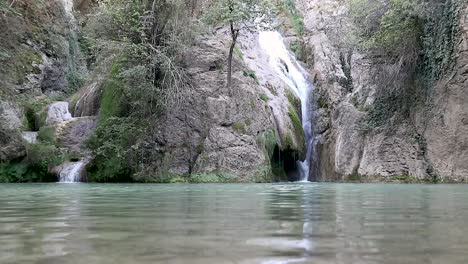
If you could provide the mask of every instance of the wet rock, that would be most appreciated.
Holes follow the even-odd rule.
[[[73,118],[72,117],[70,113],[68,108],[69,106],[68,102],[58,102],[51,104],[48,108],[47,116],[46,121],[46,125],[53,125],[61,123],[69,120]]]

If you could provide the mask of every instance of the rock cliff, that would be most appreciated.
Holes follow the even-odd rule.
[[[303,16],[306,30],[303,39],[310,53],[307,62],[320,96],[321,113],[319,119],[330,124],[330,128],[323,132],[322,142],[319,147],[320,180],[325,181],[391,181],[396,179],[409,178],[425,181],[465,181],[467,156],[466,149],[468,142],[465,131],[466,96],[462,91],[466,90],[464,67],[466,59],[466,3],[461,2],[457,10],[457,19],[452,22],[458,30],[457,41],[453,44],[455,59],[454,67],[432,85],[424,85],[421,90],[432,90],[429,94],[419,91],[412,91],[412,83],[405,83],[391,92],[392,85],[385,85],[376,68],[390,67],[390,65],[376,65],[372,59],[372,55],[349,45],[349,39],[352,34],[353,24],[350,18],[348,7],[343,1],[333,0],[307,1],[297,0],[296,4]],[[446,1],[445,6],[453,5],[451,1]],[[405,109],[407,102],[412,103]],[[444,27],[441,21],[440,27]]]

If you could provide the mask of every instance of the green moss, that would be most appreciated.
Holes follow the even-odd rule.
[[[304,131],[302,127],[302,123],[299,117],[299,116],[295,110],[291,105],[288,109],[288,113],[290,118],[293,125],[294,131],[297,139],[301,142],[305,141],[304,140]]]
[[[330,108],[328,102],[326,98],[322,96],[320,96],[318,100],[318,104],[319,108],[328,109]]]
[[[346,181],[351,182],[361,182],[362,178],[360,174],[354,174],[347,176],[347,177]]]
[[[298,59],[302,61],[306,61],[306,56],[307,58],[305,46],[301,41],[294,41],[290,43],[290,48]]]
[[[254,71],[248,70],[244,70],[243,73],[244,76],[252,78],[254,80],[255,80],[256,83],[259,84],[259,81]]]
[[[25,110],[26,123],[23,129],[33,131],[38,131],[41,127],[45,125],[45,123],[47,116],[47,106],[53,102],[53,101],[60,100],[63,98],[57,97],[52,98],[47,96],[47,98],[32,102],[23,102],[22,104]]]
[[[124,82],[119,76],[121,69],[121,63],[114,63],[112,67],[111,75],[105,82],[103,86],[103,92],[101,100],[100,107],[99,115],[100,121],[106,120],[111,117],[118,117],[122,116],[124,109],[124,103],[123,88]]]
[[[32,49],[27,49],[20,53],[15,56],[15,60],[12,66],[14,70],[14,77],[16,84],[21,85],[24,81],[27,74],[34,73],[40,73],[41,71],[36,65],[41,63],[42,59],[41,55],[36,51]]]
[[[246,128],[244,124],[242,123],[237,122],[233,124],[232,127],[234,130],[235,131],[241,134],[245,134],[246,132]]]
[[[405,183],[417,183],[422,181],[416,178],[416,177],[408,175],[402,175],[398,176],[392,177],[392,180],[394,180]]]
[[[261,93],[263,94],[260,94],[260,99],[265,102],[267,102],[271,99],[264,93]]]
[[[283,145],[283,149],[294,149],[294,145],[292,137],[290,133],[288,131],[284,137],[282,141]]]
[[[224,183],[235,182],[235,177],[232,176],[227,174],[217,173],[201,173],[199,174],[195,174],[191,175],[189,179],[190,183]]]
[[[239,59],[243,61],[244,59],[244,58],[243,54],[241,50],[237,45],[234,49],[234,53]]]
[[[289,102],[296,110],[296,111],[300,111],[301,109],[301,101],[298,97],[294,95],[292,91],[288,90],[286,90],[286,95]]]

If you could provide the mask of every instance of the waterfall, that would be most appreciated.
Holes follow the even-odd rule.
[[[270,59],[269,62],[270,65],[284,82],[296,93],[301,100],[302,123],[305,137],[306,147],[306,159],[302,162],[298,162],[300,177],[301,181],[308,181],[311,170],[311,160],[317,160],[315,152],[317,140],[313,133],[312,120],[312,108],[311,93],[315,87],[307,80],[307,73],[292,54],[288,50],[285,45],[282,36],[277,31],[263,31],[259,33],[259,43],[261,47],[268,55]]]
[[[75,26],[76,20],[73,13],[74,1],[72,0],[62,0],[62,2],[65,12],[66,15],[70,20],[73,26]]]
[[[60,179],[59,180],[60,183],[71,183],[80,182],[80,176],[85,164],[82,160],[77,162],[72,162],[66,163],[61,166],[63,166],[59,174]]]

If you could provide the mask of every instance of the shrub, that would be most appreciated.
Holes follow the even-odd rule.
[[[305,29],[304,25],[303,18],[299,13],[296,7],[295,2],[294,0],[284,0],[283,5],[283,9],[285,9],[290,18],[292,25],[294,30],[298,36],[303,36]]]
[[[0,163],[0,182],[52,182],[57,180],[56,177],[49,173],[49,169],[60,164],[66,160],[66,154],[53,145],[42,143],[37,144],[32,144],[27,146],[27,157],[21,161],[17,161],[4,163]]]
[[[42,142],[50,144],[55,144],[55,128],[53,127],[47,126],[49,127],[41,127],[38,133],[38,139]]]
[[[130,118],[111,117],[98,126],[94,135],[92,135],[88,142],[88,146],[92,150],[95,157],[89,169],[89,180],[97,182],[112,182],[131,181],[131,176],[136,170],[137,162],[136,157],[136,153],[139,148],[139,140],[144,131],[145,126]]]
[[[256,83],[259,84],[259,81],[254,71],[248,70],[244,70],[243,73],[244,76],[252,78],[254,80],[255,80]]]

